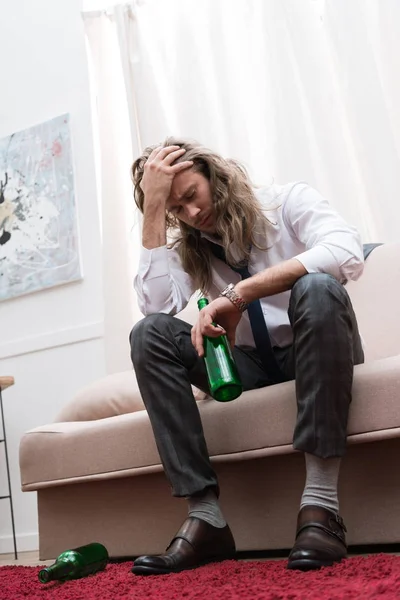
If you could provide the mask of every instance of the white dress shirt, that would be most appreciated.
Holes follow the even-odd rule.
[[[252,275],[292,258],[298,259],[309,273],[327,273],[335,277],[338,281],[355,280],[362,274],[364,265],[362,244],[359,233],[343,219],[317,191],[304,182],[297,182],[282,186],[274,185],[253,190],[270,222],[266,235],[257,238],[257,244],[267,249],[263,250],[252,247],[248,268]],[[196,289],[190,276],[184,271],[177,251],[163,246],[150,250],[142,247],[138,272],[134,282],[141,312],[145,315],[159,312],[174,315],[184,309]],[[272,346],[284,347],[292,343],[292,332],[287,314],[290,295],[290,290],[282,293],[260,299]],[[215,257],[211,257],[212,285],[207,295],[211,301],[231,282],[237,284],[241,276]],[[248,316],[245,311],[237,329],[236,345],[255,346]],[[218,244],[212,236],[202,233],[205,237]]]

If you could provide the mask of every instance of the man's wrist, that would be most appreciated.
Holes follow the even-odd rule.
[[[236,293],[248,304],[249,304],[255,299],[254,297],[250,297],[250,288],[248,284],[247,285],[248,280],[246,279],[237,283],[234,288]]]
[[[163,210],[164,211],[166,207],[167,197],[161,194],[149,195],[144,197],[143,211],[145,212],[146,210],[151,211]]]
[[[248,304],[237,292],[235,285],[231,283],[221,292],[220,296],[226,297],[242,314],[248,308]]]

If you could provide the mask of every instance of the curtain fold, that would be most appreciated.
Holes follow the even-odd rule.
[[[126,92],[126,76],[123,71],[130,68],[121,61],[121,51],[124,47],[123,28],[121,21],[129,24],[129,14],[122,6],[114,9],[85,17],[85,25],[93,83],[94,106],[97,119],[97,137],[99,144],[99,163],[101,203],[102,241],[102,254],[105,314],[104,318],[106,365],[107,372],[112,373],[132,368],[130,357],[128,336],[133,325],[141,316],[138,310],[132,283],[138,257],[138,229],[135,225],[130,168],[133,156],[139,153],[138,139],[131,127],[131,103]]]
[[[322,192],[347,220],[358,227],[365,242],[397,240],[400,211],[397,195],[400,184],[400,44],[398,33],[400,21],[400,3],[395,0],[224,0],[137,0],[132,3],[85,15],[85,25],[95,77],[101,158],[105,282],[118,296],[118,302],[106,289],[106,311],[109,322],[106,344],[115,349],[128,332],[128,323],[139,318],[132,289],[132,280],[140,249],[139,218],[134,215],[129,166],[144,146],[162,141],[169,134],[196,139],[227,156],[235,157],[245,163],[254,182],[260,184],[305,180]],[[121,356],[109,361],[111,371],[123,363]]]

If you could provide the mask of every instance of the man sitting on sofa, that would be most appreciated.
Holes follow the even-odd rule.
[[[363,273],[363,252],[359,233],[346,223],[319,193],[303,182],[255,189],[241,164],[227,159],[196,143],[169,137],[163,145],[146,149],[132,167],[136,203],[143,214],[142,249],[135,285],[141,310],[147,316],[135,326],[131,334],[132,359],[141,394],[150,418],[161,460],[174,496],[188,499],[188,517],[164,554],[136,558],[132,569],[135,574],[159,574],[170,573],[235,556],[235,542],[218,503],[219,491],[217,478],[209,459],[199,413],[191,386],[209,392],[203,356],[203,336],[215,337],[227,333],[245,391],[295,379],[298,413],[293,442],[294,448],[305,453],[306,480],[299,510],[295,543],[289,557],[288,568],[307,570],[330,565],[346,556],[345,526],[339,514],[337,486],[340,463],[346,447],[346,434],[354,365],[363,362],[363,352],[353,308],[343,284],[350,279],[356,279]],[[173,316],[181,311],[197,289],[210,299],[194,327]],[[173,244],[167,244],[167,232],[178,234]]]

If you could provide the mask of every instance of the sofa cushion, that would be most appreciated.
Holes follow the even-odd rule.
[[[129,413],[93,421],[57,423],[29,431],[23,436],[20,447],[20,462],[23,490],[88,480],[130,476],[162,469],[147,413],[144,409]],[[211,399],[199,400],[199,406],[210,456],[215,460],[237,460],[293,451],[292,438],[296,417],[295,389],[293,381],[247,392],[231,403],[219,403]],[[348,430],[350,442],[400,436],[399,390],[400,386],[400,355],[356,367]]]
[[[64,406],[56,418],[56,422],[87,421],[102,419],[110,417],[143,410],[144,406],[139,392],[135,372],[132,370],[110,375],[92,383],[81,389],[66,406]]]
[[[362,337],[365,344],[365,361],[370,361],[397,355],[400,351],[400,321],[397,317],[398,313],[398,305],[400,290],[400,243],[388,243],[374,249],[366,260],[363,276],[358,281],[349,281],[346,286],[353,305]]]
[[[110,375],[92,383],[81,389],[67,405],[63,407],[56,417],[55,422],[90,421],[112,417],[144,410],[144,405],[138,387],[135,372],[131,370]],[[203,399],[206,395],[192,385],[192,389],[196,400]]]

